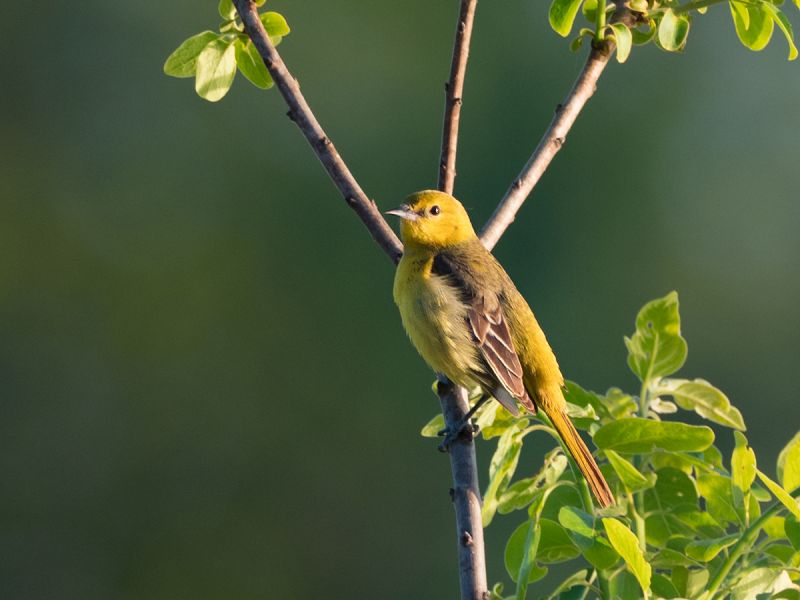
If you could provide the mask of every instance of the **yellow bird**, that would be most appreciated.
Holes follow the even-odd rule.
[[[405,328],[414,346],[431,367],[458,385],[471,389],[477,386],[496,399],[515,416],[519,414],[517,402],[534,415],[539,407],[547,415],[583,474],[599,504],[604,507],[614,503],[613,495],[593,457],[568,417],[563,392],[564,381],[554,354],[530,308],[503,268],[477,237],[466,211],[459,201],[444,192],[428,190],[414,193],[397,209],[387,212],[401,218],[401,235],[405,250],[396,272],[393,293]]]

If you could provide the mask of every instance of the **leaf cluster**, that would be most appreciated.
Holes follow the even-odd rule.
[[[238,69],[253,85],[262,89],[273,87],[273,81],[257,49],[246,33],[231,0],[219,0],[218,11],[223,20],[220,24],[218,32],[204,31],[185,40],[167,59],[163,68],[165,74],[179,78],[194,77],[196,94],[209,101],[215,102],[223,98],[230,89]],[[260,19],[272,43],[277,46],[285,35],[289,35],[290,29],[284,17],[277,12],[265,12],[260,14]],[[256,6],[263,6],[266,0],[256,0]]]
[[[675,292],[646,304],[637,315],[635,332],[625,339],[629,367],[642,384],[638,396],[613,388],[601,395],[568,381],[565,391],[568,411],[577,428],[593,436],[598,462],[617,499],[616,507],[595,509],[585,483],[560,444],[547,454],[536,473],[515,479],[524,440],[530,434],[547,434],[559,439],[544,415],[513,417],[497,403],[489,403],[476,415],[484,440],[498,440],[490,466],[482,514],[485,527],[499,514],[522,513],[524,518],[505,544],[505,567],[516,588],[513,595],[504,597],[502,583],[493,588],[494,600],[526,598],[529,585],[545,577],[551,564],[570,561],[583,564],[546,597],[552,599],[601,598],[622,600],[644,598],[800,598],[800,508],[793,495],[800,495],[800,432],[786,446],[778,460],[776,481],[759,469],[753,449],[748,446],[743,417],[723,393],[705,380],[674,377],[687,358],[687,343],[681,334],[678,298]],[[667,419],[681,410],[691,411],[714,424],[733,430],[735,447],[730,457],[724,457],[716,446],[714,429]],[[434,436],[443,426],[440,414],[424,427],[423,435]]]
[[[698,15],[704,14],[710,6],[723,3],[728,4],[736,33],[743,45],[751,50],[760,51],[768,45],[776,25],[785,37],[789,48],[788,60],[794,60],[798,55],[791,23],[780,8],[784,0],[692,0],[682,3],[678,0],[627,0],[623,4],[627,18],[622,20],[623,12],[617,11],[616,4],[606,4],[605,0],[553,0],[549,12],[549,20],[552,28],[564,38],[570,35],[579,11],[588,22],[590,27],[581,28],[577,37],[571,42],[571,48],[577,51],[586,36],[600,42],[608,38],[615,43],[618,62],[625,62],[630,54],[632,46],[653,43],[662,50],[669,52],[681,52],[685,48],[693,19]],[[800,9],[800,0],[794,0],[795,5]]]

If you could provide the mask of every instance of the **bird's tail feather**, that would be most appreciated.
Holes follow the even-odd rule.
[[[589,450],[572,423],[568,415],[560,408],[556,408],[552,413],[547,415],[575,461],[586,480],[594,496],[601,507],[607,507],[614,504],[615,500],[608,484]]]

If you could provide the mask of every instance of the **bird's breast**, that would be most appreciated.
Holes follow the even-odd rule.
[[[394,299],[399,309],[404,327],[418,352],[434,371],[445,374],[451,380],[461,385],[472,386],[475,382],[472,374],[481,369],[478,353],[467,324],[467,308],[461,299],[458,291],[447,278],[431,273],[432,257],[403,257],[397,269],[394,286]]]

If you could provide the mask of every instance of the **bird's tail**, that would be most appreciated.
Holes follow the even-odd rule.
[[[558,407],[547,415],[575,461],[587,482],[594,496],[601,507],[607,507],[614,504],[615,500],[608,484],[589,450],[581,438],[564,409]]]

